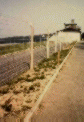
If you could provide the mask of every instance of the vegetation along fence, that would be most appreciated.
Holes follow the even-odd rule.
[[[0,46],[1,50],[0,55],[1,53],[0,60],[0,86],[1,86],[9,82],[11,82],[11,80],[23,72],[31,68],[31,59],[32,61],[31,54],[32,52],[31,47],[31,43],[29,42],[23,42],[25,43],[14,44],[6,45]],[[45,58],[49,58],[49,55],[51,55],[57,51],[60,47],[60,43],[56,43],[56,47],[54,42],[49,42],[49,43],[48,45],[48,40],[43,41],[39,39],[39,41],[37,42],[33,42],[33,66],[37,65],[41,60]],[[62,43],[61,47],[64,48],[62,47],[66,44]],[[56,48],[58,49],[55,49]]]

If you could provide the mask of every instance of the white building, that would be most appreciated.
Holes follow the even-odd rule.
[[[68,42],[70,43],[74,41],[80,41],[81,35],[81,31],[80,26],[79,28],[75,22],[74,24],[74,20],[71,20],[71,23],[67,24],[64,23],[65,27],[64,29],[59,31],[58,34],[55,35],[50,38],[49,41],[55,41]]]

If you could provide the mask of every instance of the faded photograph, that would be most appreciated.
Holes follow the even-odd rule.
[[[0,0],[0,122],[84,122],[84,62],[84,13],[83,15],[84,9],[84,0],[75,0]]]

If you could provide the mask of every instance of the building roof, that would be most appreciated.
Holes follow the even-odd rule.
[[[69,24],[64,23],[64,25],[68,26],[69,25],[78,25],[76,23],[72,24],[73,23],[67,23]]]

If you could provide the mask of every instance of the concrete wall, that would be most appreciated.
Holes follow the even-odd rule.
[[[69,42],[70,43],[74,41],[80,41],[80,33],[76,32],[59,32],[58,35],[55,35],[50,38],[49,37],[49,41],[57,41],[57,39],[59,43],[59,41],[64,42]]]
[[[76,32],[59,32],[58,35],[58,40],[60,40],[64,42],[70,42],[70,43],[74,41],[80,41],[80,33]]]

